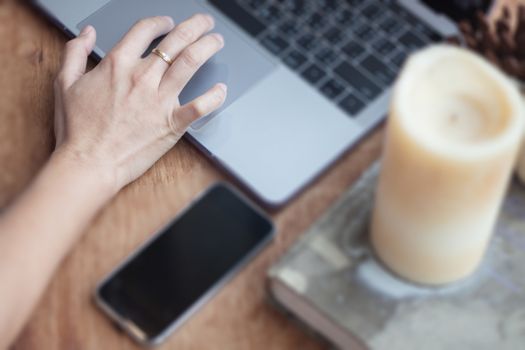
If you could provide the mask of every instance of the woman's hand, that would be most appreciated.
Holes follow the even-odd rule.
[[[175,27],[172,20],[166,16],[140,20],[96,68],[85,74],[87,59],[95,44],[96,36],[94,28],[89,27],[83,30],[81,35],[68,43],[62,68],[56,81],[56,104],[55,119],[56,149],[52,157],[35,178],[32,183],[0,217],[0,302],[2,306],[0,314],[0,349],[7,348],[27,320],[58,265],[105,202],[118,190],[141,175],[180,139],[186,129],[194,120],[219,108],[225,100],[226,86],[219,84],[187,105],[180,106],[178,95],[199,67],[224,46],[222,37],[217,34],[205,34],[213,28],[213,20],[209,16],[197,15]],[[171,67],[155,54],[142,59],[141,56],[154,39],[169,32],[168,36],[159,44],[159,49],[175,59]]]
[[[86,169],[96,169],[99,176],[110,184],[115,191],[139,177],[178,141],[192,122],[200,117],[212,112],[223,104],[226,96],[226,86],[219,83],[206,93],[185,105],[181,106],[178,99],[179,94],[200,66],[223,47],[223,38],[218,34],[207,34],[215,25],[211,16],[198,14],[174,27],[173,19],[166,17],[154,17],[139,21],[106,57],[90,73],[85,73],[88,56],[94,48],[96,37],[95,29],[87,26],[78,37],[67,44],[62,67],[55,84],[56,102],[55,114],[56,154],[68,158],[73,165]],[[175,60],[171,66],[156,55],[140,58],[154,39],[169,32],[158,48]]]

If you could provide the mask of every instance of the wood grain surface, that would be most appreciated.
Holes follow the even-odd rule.
[[[116,329],[92,303],[92,293],[98,281],[161,226],[180,211],[189,201],[215,181],[229,179],[186,141],[182,141],[139,180],[127,187],[102,211],[58,270],[30,321],[12,348],[19,349],[137,349],[136,345]],[[160,349],[320,349],[326,346],[303,331],[267,303],[265,291],[265,274],[267,269],[294,241],[359,175],[380,153],[381,131],[376,131],[345,156],[333,167],[300,195],[281,209],[272,213],[278,230],[276,240],[199,312],[167,341]],[[52,82],[59,65],[60,55],[67,38],[24,2],[12,0],[0,0],[0,165],[0,210],[21,192],[49,156],[53,146],[52,126],[53,110]]]
[[[120,261],[190,202],[196,195],[217,180],[231,181],[186,141],[181,141],[140,179],[123,190],[98,216],[58,270],[30,321],[11,349],[139,349],[135,344],[113,326],[93,304],[92,293],[98,281]],[[303,231],[309,227],[331,203],[335,201],[380,154],[382,131],[380,127],[343,157],[322,176],[286,206],[271,213],[277,227],[277,235],[275,241],[159,349],[326,349],[325,344],[307,334],[268,304],[265,289],[265,275],[269,266],[278,259]],[[60,62],[60,55],[67,38],[24,1],[0,0],[0,165],[0,212],[22,191],[50,155],[54,143],[52,134],[53,102],[52,83]],[[518,0],[501,0],[509,3]]]

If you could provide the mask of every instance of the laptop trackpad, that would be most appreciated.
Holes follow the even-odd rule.
[[[183,91],[179,97],[182,104],[186,103],[203,93],[216,83],[221,82],[228,84],[228,98],[221,110],[227,107],[241,96],[255,84],[274,70],[275,65],[239,36],[232,27],[217,19],[214,31],[221,33],[224,37],[226,45],[222,51],[216,55],[198,71]],[[209,9],[194,1],[182,0],[114,0],[78,24],[79,29],[89,24],[94,26],[97,31],[97,46],[105,56],[135,22],[141,18],[160,15],[169,15],[178,23],[198,12],[210,13]],[[221,111],[218,111],[211,115],[200,119],[193,124],[191,128],[198,129]]]

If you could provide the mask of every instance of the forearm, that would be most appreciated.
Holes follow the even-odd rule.
[[[0,292],[0,348],[6,347],[14,338],[27,320],[32,310],[42,294],[57,266],[80,236],[92,218],[116,191],[99,169],[87,169],[75,164],[75,160],[60,154],[55,154],[37,177],[33,183],[0,218]]]
[[[57,266],[94,216],[119,188],[138,178],[146,171],[175,144],[194,121],[219,109],[226,99],[226,85],[218,84],[188,103],[180,105],[178,96],[199,68],[224,46],[224,39],[218,34],[209,32],[215,23],[209,15],[198,14],[174,27],[174,21],[168,17],[155,17],[144,19],[136,23],[99,65],[86,74],[87,57],[95,46],[96,32],[92,26],[85,27],[78,37],[67,44],[61,68],[55,83],[55,137],[58,147],[94,157],[86,162],[72,162],[72,154],[55,154],[30,187],[0,219],[0,350],[11,342],[25,322]],[[143,59],[143,53],[153,40],[164,35],[158,49],[175,59],[171,64],[154,55]],[[81,168],[83,163],[113,168],[114,173],[108,174],[94,166]]]

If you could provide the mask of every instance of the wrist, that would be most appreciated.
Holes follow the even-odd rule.
[[[121,189],[117,180],[116,171],[110,166],[101,164],[91,160],[80,152],[76,152],[64,146],[55,149],[49,161],[48,166],[54,168],[56,173],[61,177],[67,177],[68,181],[74,183],[98,194],[101,200],[105,202],[115,195]]]

